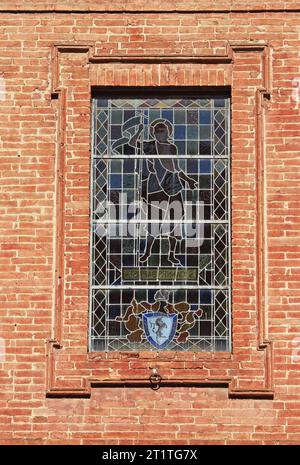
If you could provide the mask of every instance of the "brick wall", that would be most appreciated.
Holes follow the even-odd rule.
[[[158,2],[109,2],[78,1],[74,12],[73,2],[3,1],[0,7],[0,137],[1,157],[0,334],[0,443],[19,444],[158,443],[187,444],[300,443],[300,358],[299,312],[300,294],[299,276],[300,252],[299,141],[300,104],[297,100],[300,77],[300,3],[295,1],[249,2],[216,0],[212,2],[194,2],[164,2],[164,12]],[[88,357],[86,351],[88,308],[88,254],[90,89],[92,85],[145,86],[176,85],[231,85],[233,101],[232,141],[233,237],[233,355],[196,358],[182,354],[159,357],[140,354]],[[158,391],[151,390],[148,382],[149,368],[157,365],[167,382]]]

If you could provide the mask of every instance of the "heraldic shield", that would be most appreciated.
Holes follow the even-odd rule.
[[[173,313],[171,314],[167,314],[159,312],[151,312],[143,314],[143,323],[145,334],[148,340],[152,345],[158,349],[163,349],[167,347],[173,339],[175,335],[177,327],[177,314]]]

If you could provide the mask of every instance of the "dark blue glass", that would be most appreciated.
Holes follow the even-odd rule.
[[[200,124],[211,124],[211,111],[207,110],[200,110]]]
[[[110,177],[110,187],[113,188],[121,188],[122,184],[122,176],[117,174],[111,174]]]
[[[175,125],[175,129],[174,138],[177,140],[182,140],[186,139],[186,126],[180,125]]]
[[[212,300],[212,291],[210,290],[200,290],[200,303],[203,304],[210,304]]]
[[[162,110],[162,118],[163,118],[171,122],[172,124],[173,122],[173,111],[171,110]]]
[[[211,173],[211,160],[200,160],[200,172],[203,173]]]

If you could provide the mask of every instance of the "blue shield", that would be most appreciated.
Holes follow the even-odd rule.
[[[158,349],[163,349],[167,347],[173,339],[175,335],[177,327],[177,314],[167,314],[159,312],[143,313],[143,321],[144,331],[146,335],[147,339],[152,345]]]

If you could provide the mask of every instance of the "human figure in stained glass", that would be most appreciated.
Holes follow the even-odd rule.
[[[141,197],[147,207],[145,213],[148,220],[156,220],[155,223],[148,223],[144,227],[146,234],[146,244],[144,252],[140,258],[140,262],[145,263],[149,259],[155,239],[162,236],[168,236],[169,246],[168,260],[175,265],[181,265],[175,254],[177,242],[178,238],[182,238],[181,227],[181,223],[184,217],[184,209],[182,192],[186,182],[192,190],[197,187],[197,182],[192,178],[188,176],[180,169],[177,157],[177,146],[171,141],[172,129],[172,125],[168,120],[162,119],[156,119],[150,125],[150,134],[153,139],[141,143],[140,137],[145,125],[140,123],[137,130],[127,143],[123,145],[123,151],[127,153],[132,153],[133,148],[142,154],[154,157],[142,161],[141,177],[140,181],[141,185]]]

